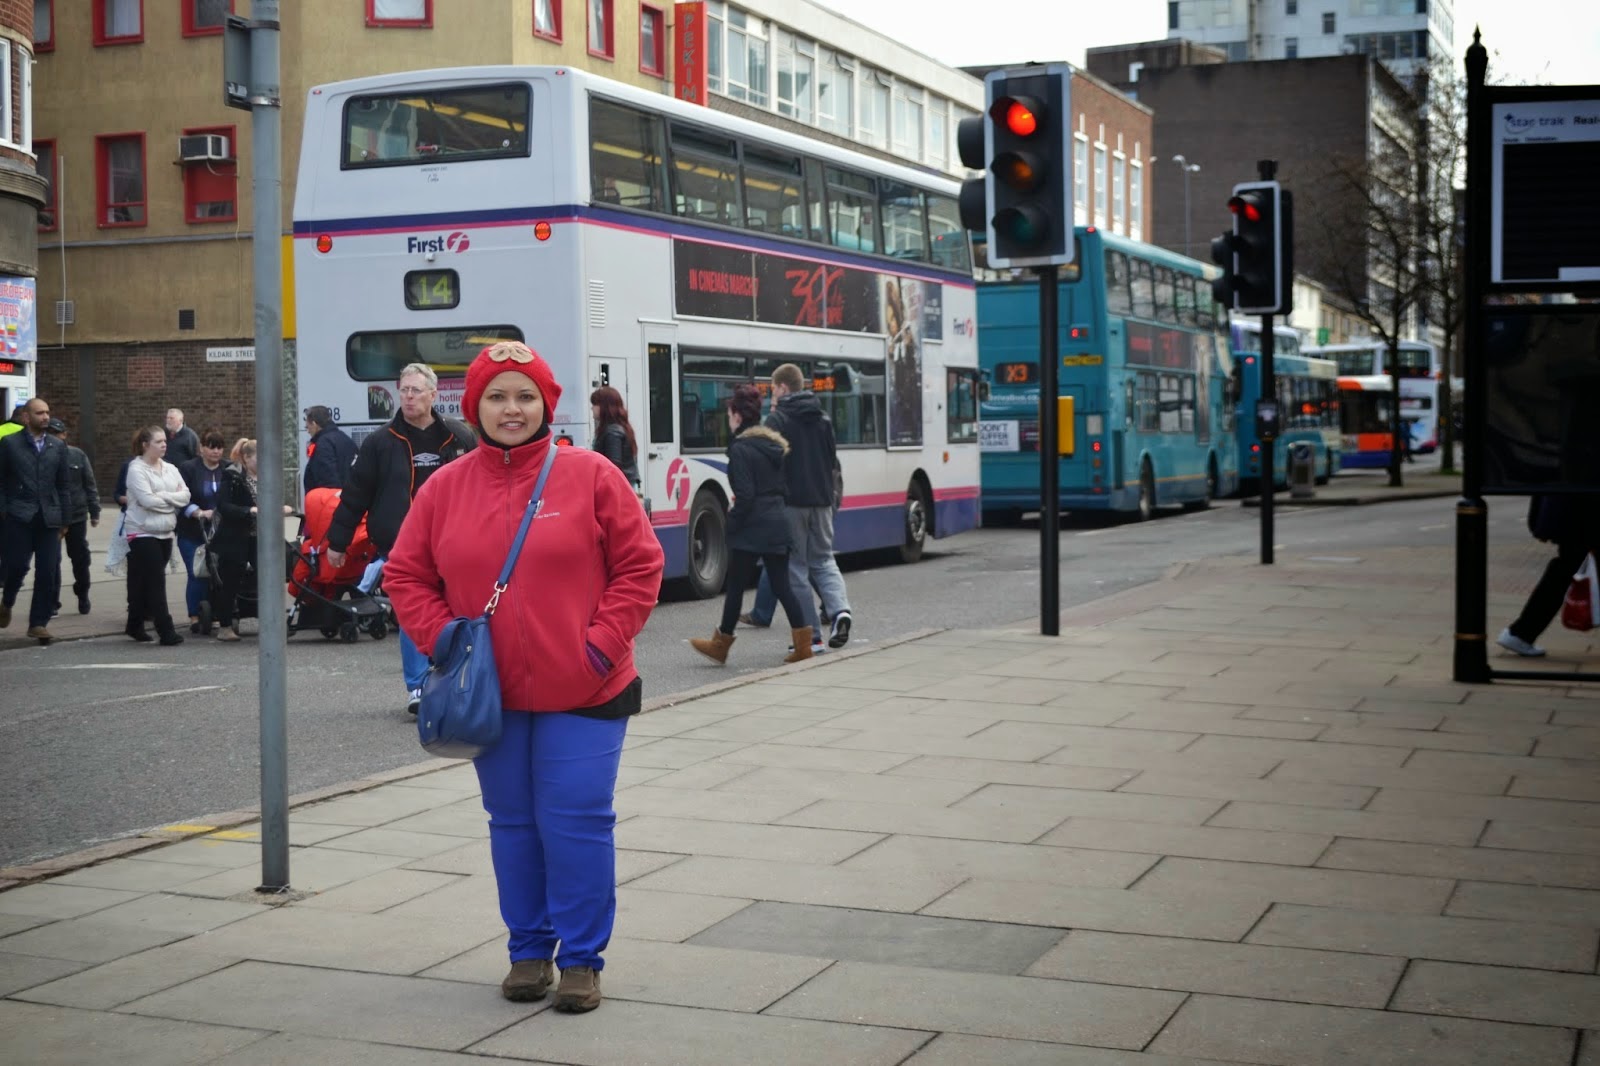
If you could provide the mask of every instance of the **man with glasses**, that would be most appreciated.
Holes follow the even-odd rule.
[[[0,439],[0,515],[4,515],[5,565],[3,596],[0,600],[0,628],[8,627],[24,580],[32,564],[34,581],[26,635],[46,645],[54,638],[46,627],[55,610],[59,588],[59,561],[62,530],[70,503],[70,472],[66,446],[47,432],[51,417],[49,403],[37,397],[27,402],[23,430]]]
[[[367,435],[360,443],[328,532],[328,564],[335,569],[343,566],[357,527],[365,515],[368,534],[379,557],[386,557],[393,547],[415,494],[434,471],[471,450],[477,441],[468,426],[443,416],[435,406],[438,383],[434,369],[423,363],[411,363],[402,369],[398,382],[401,408],[387,425]],[[409,714],[416,715],[429,662],[402,629],[400,640]]]

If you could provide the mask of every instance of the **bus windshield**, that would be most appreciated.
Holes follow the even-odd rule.
[[[529,155],[528,125],[531,90],[526,83],[351,97],[344,109],[342,166],[346,169],[377,166],[412,165],[450,160],[520,157]]]

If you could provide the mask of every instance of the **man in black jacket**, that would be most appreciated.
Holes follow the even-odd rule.
[[[356,457],[357,449],[353,440],[336,425],[328,406],[318,405],[307,409],[305,428],[310,439],[307,451],[307,459],[303,475],[305,492],[322,487],[342,489],[348,480],[351,467]]]
[[[51,410],[47,402],[38,397],[28,401],[24,429],[0,440],[0,514],[4,514],[5,566],[3,600],[0,604],[0,628],[7,627],[22,584],[31,563],[35,571],[27,635],[47,645],[54,638],[47,628],[58,598],[60,542],[66,507],[70,498],[69,467],[65,445],[47,433]]]
[[[174,466],[178,466],[198,456],[200,445],[199,437],[194,430],[186,426],[184,420],[184,413],[181,409],[173,408],[167,411],[165,421],[168,438],[168,445],[164,460]]]
[[[72,566],[74,578],[73,589],[76,596],[79,614],[88,614],[90,610],[89,590],[91,586],[91,555],[87,540],[87,529],[90,525],[97,526],[101,509],[92,466],[86,454],[68,441],[66,424],[59,419],[51,418],[47,431],[67,447],[69,473],[69,498],[66,508],[63,542]],[[61,583],[58,556],[57,580],[58,594]]]
[[[415,494],[434,471],[471,450],[477,441],[466,425],[446,419],[433,405],[437,395],[437,376],[430,366],[416,362],[405,367],[399,376],[400,410],[388,425],[369,434],[361,443],[328,531],[328,563],[335,569],[346,564],[346,554],[363,515],[367,518],[367,532],[379,557],[390,553]],[[402,629],[400,643],[410,714],[416,714],[429,662]]]
[[[787,487],[785,500],[790,532],[790,586],[803,592],[809,584],[814,586],[832,623],[826,645],[833,648],[843,647],[849,640],[852,621],[845,583],[833,554],[833,517],[835,502],[835,474],[838,464],[833,427],[813,393],[806,389],[803,374],[795,364],[782,364],[772,373],[773,407],[764,425],[782,434],[790,444],[785,470]],[[800,596],[815,634],[822,634],[810,595]]]

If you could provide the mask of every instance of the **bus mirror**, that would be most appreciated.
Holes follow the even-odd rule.
[[[986,373],[985,376],[978,382],[977,389],[977,395],[980,402],[988,402],[991,397],[991,387]]]

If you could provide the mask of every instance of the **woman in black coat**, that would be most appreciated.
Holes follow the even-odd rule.
[[[224,641],[236,641],[240,638],[234,628],[237,600],[250,564],[256,553],[257,496],[258,492],[256,441],[243,439],[236,446],[237,460],[225,467],[215,510],[220,514],[220,523],[211,540],[210,549],[215,555],[219,584],[213,609],[217,638]]]
[[[785,510],[784,462],[789,449],[784,437],[760,424],[760,393],[753,385],[739,385],[727,405],[729,428],[735,435],[729,447],[728,480],[735,500],[728,516],[726,537],[730,555],[721,625],[709,639],[691,639],[693,649],[719,663],[725,663],[742,606],[743,592],[755,583],[757,562],[764,564],[775,592],[790,622],[794,649],[784,662],[795,662],[812,657],[812,631],[788,579],[788,525]]]

